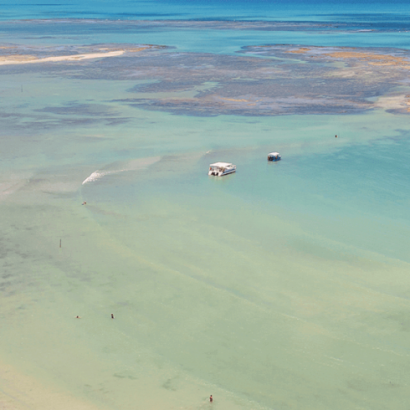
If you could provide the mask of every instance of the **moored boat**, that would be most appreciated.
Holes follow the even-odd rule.
[[[272,152],[270,153],[269,153],[267,158],[269,162],[270,161],[277,161],[281,160],[281,155],[277,152]]]
[[[220,162],[216,162],[218,163],[210,164],[209,169],[208,175],[213,176],[223,176],[236,172],[236,165],[234,165],[230,163]]]

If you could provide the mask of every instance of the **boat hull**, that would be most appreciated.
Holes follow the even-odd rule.
[[[236,169],[231,169],[233,170],[228,170],[221,173],[212,171],[211,171],[207,174],[210,176],[221,176],[219,177],[231,174],[236,172]]]
[[[227,171],[223,173],[219,176],[223,176],[237,172],[236,171],[236,169],[232,169],[232,170]]]

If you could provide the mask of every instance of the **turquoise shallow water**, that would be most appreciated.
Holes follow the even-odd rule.
[[[407,159],[409,127],[407,116],[376,111],[355,115],[302,115],[267,117],[216,116],[199,117],[140,110],[114,101],[126,97],[135,81],[87,80],[50,74],[3,72],[1,110],[5,125],[1,131],[1,316],[0,358],[41,383],[102,408],[208,408],[207,396],[214,394],[213,406],[223,409],[331,409],[407,409],[409,352],[409,220],[407,210],[410,199],[406,189],[410,171]],[[41,32],[3,32],[4,44],[88,44],[104,42],[172,44],[181,50],[232,54],[244,45],[282,41],[311,44],[304,33],[267,33],[186,31],[106,34],[87,28],[87,32],[52,32],[52,38],[40,38]],[[339,34],[328,36],[313,35],[313,44],[326,45],[359,45],[396,46],[406,37],[396,34]],[[81,122],[83,115],[45,115],[42,109],[88,103],[92,100],[129,122],[108,125],[104,116],[90,123]],[[207,177],[208,164],[219,160],[233,161],[239,172],[222,180]],[[274,149],[282,153],[281,163],[266,163],[266,154]]]
[[[347,24],[338,29],[330,27],[321,32],[317,29],[309,31],[301,30],[260,31],[252,30],[196,30],[192,27],[188,28],[180,28],[173,26],[168,26],[149,28],[121,21],[116,24],[114,20],[107,24],[98,24],[97,19],[90,24],[68,20],[59,24],[41,24],[28,22],[24,24],[12,22],[4,23],[0,29],[2,33],[4,43],[28,45],[76,45],[105,43],[158,44],[176,47],[178,51],[203,53],[234,54],[243,47],[252,45],[273,44],[297,44],[315,46],[364,47],[391,47],[405,49],[409,49],[409,41],[410,31],[399,24],[390,29],[370,33],[364,30],[379,29],[375,23],[366,26],[362,29],[353,24],[354,30],[349,30],[352,26]]]

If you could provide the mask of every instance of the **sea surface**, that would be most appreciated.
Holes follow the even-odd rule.
[[[74,64],[0,66],[0,364],[0,407],[15,409],[201,409],[408,410],[410,375],[410,190],[410,115],[382,108],[331,114],[301,112],[288,115],[221,115],[154,109],[124,103],[132,93],[142,98],[179,99],[189,91],[137,92],[150,81],[116,76],[116,67],[97,63],[73,71]],[[312,46],[410,49],[410,2],[305,1],[301,2],[257,1],[79,1],[38,3],[28,0],[0,4],[0,46],[23,49],[29,54],[38,49],[68,52],[67,47],[150,44],[170,47],[162,52],[165,60],[179,55],[236,57],[243,47],[270,44]],[[237,173],[221,179],[206,176],[210,162],[225,161],[237,164]],[[263,21],[289,23],[284,29],[258,30]],[[265,161],[269,151],[279,151],[283,159],[275,164]],[[222,24],[236,21],[252,21],[250,30]],[[410,94],[408,83],[388,93]],[[204,21],[223,23],[215,28],[203,26]]]
[[[409,23],[410,6],[407,0],[397,0],[390,2],[383,0],[311,0],[307,1],[297,0],[288,1],[274,0],[212,0],[208,1],[198,0],[123,0],[116,2],[109,0],[89,0],[85,2],[80,0],[39,2],[32,0],[18,0],[11,2],[4,2],[0,5],[1,19],[5,20],[16,19],[93,18],[114,20],[178,20],[182,19],[211,20],[249,20],[298,21],[327,21],[381,23],[387,25]]]

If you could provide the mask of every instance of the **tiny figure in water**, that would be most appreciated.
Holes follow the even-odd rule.
[[[209,399],[212,404],[213,401],[213,397],[211,394]]]
[[[85,200],[82,204],[82,205],[86,205],[86,204]]]
[[[77,315],[76,318],[76,319],[80,319],[81,317]]]
[[[114,314],[111,314],[111,318],[114,319]]]
[[[338,135],[335,135],[335,138],[338,138]]]

